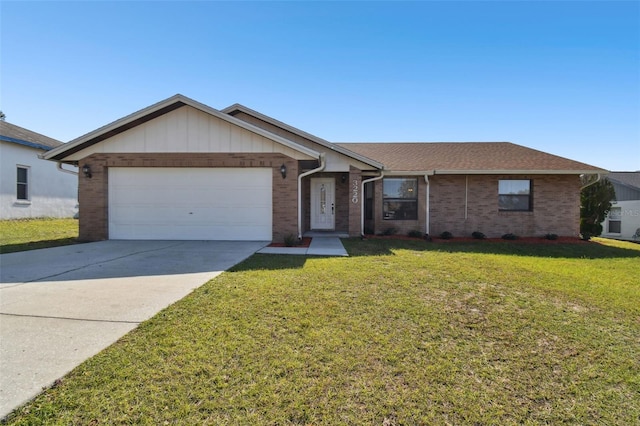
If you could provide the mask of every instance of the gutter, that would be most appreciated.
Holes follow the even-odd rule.
[[[325,153],[320,153],[319,156],[320,166],[317,168],[303,173],[298,176],[298,224],[298,239],[301,240],[302,238],[302,179],[310,175],[323,171],[326,165],[325,157]]]
[[[365,235],[364,230],[364,218],[365,214],[364,212],[365,204],[365,194],[364,185],[367,183],[379,180],[383,178],[386,173],[382,170],[379,176],[364,180],[361,183],[361,236],[363,239]]]
[[[32,148],[44,150],[45,152],[54,149],[54,147],[48,146],[43,144],[10,137],[2,135],[0,135],[0,140],[14,143]],[[39,157],[45,154],[38,154]]]
[[[70,174],[75,175],[77,176],[79,173],[75,171],[64,169],[62,166],[62,162],[57,162],[57,169],[62,172]]]

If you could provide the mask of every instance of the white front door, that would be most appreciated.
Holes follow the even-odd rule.
[[[311,229],[324,230],[330,230],[335,229],[335,182],[334,178],[311,178]]]

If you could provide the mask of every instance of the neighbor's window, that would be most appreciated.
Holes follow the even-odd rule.
[[[533,206],[532,199],[532,180],[499,180],[499,210],[504,211],[532,211]]]
[[[383,179],[383,219],[388,220],[417,220],[418,203],[417,196],[417,179],[393,178]]]
[[[17,192],[16,192],[18,200],[29,200],[28,177],[28,167],[17,166]]]
[[[619,207],[614,207],[609,211],[608,218],[608,233],[621,233],[621,227],[622,209]]]

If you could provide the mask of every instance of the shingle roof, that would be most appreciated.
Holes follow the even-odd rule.
[[[57,140],[4,121],[0,121],[0,140],[16,143],[23,145],[45,150],[49,150],[58,146],[63,145],[63,143]]]
[[[611,180],[616,181],[620,183],[640,189],[640,171],[638,172],[611,172],[606,176]]]
[[[342,143],[338,145],[384,164],[386,170],[417,172],[421,171],[478,172],[524,171],[539,172],[551,172],[555,171],[583,173],[588,172],[593,173],[604,172],[604,170],[596,167],[508,142],[436,142],[432,143]]]

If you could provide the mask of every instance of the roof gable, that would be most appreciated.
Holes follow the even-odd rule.
[[[72,155],[107,139],[113,138],[121,134],[186,106],[191,107],[201,112],[215,117],[236,126],[306,155],[315,158],[319,158],[319,153],[294,142],[268,132],[262,129],[240,120],[179,94],[169,98],[115,121],[59,147],[47,153],[43,157],[50,160],[63,161]]]
[[[382,163],[352,151],[338,144],[333,143],[294,127],[240,104],[237,103],[221,110],[221,112],[234,116],[239,113],[245,114],[253,118],[266,123],[293,134],[320,146],[325,149],[336,152],[370,166],[376,169],[381,169],[384,167]]]
[[[32,131],[4,121],[0,121],[0,140],[18,144],[32,148],[48,151],[56,147],[63,145],[60,141],[54,139]]]
[[[431,143],[341,143],[340,145],[360,154],[384,163],[385,169],[396,172],[466,174],[506,173],[559,174],[607,173],[606,171],[589,165],[508,142],[435,142]]]

